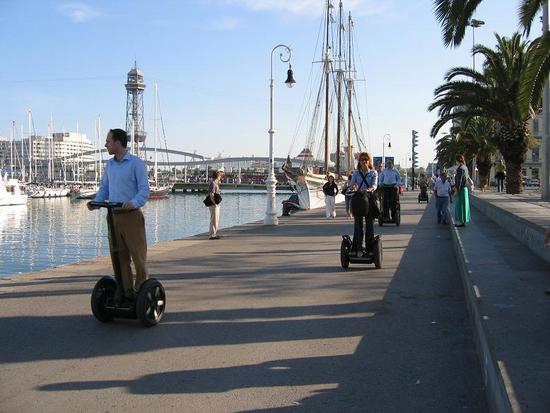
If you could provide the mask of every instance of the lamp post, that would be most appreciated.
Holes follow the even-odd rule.
[[[273,122],[273,92],[274,88],[273,73],[273,56],[276,49],[282,48],[286,55],[282,53],[279,54],[279,59],[284,63],[289,63],[289,68],[287,72],[287,78],[285,83],[289,88],[293,86],[295,82],[290,62],[292,52],[290,48],[283,44],[279,44],[272,49],[271,56],[270,95],[270,128],[268,132],[269,134],[269,168],[268,177],[266,181],[267,195],[267,203],[266,214],[264,220],[264,225],[278,225],[278,221],[276,207],[276,186],[277,182],[274,171],[274,157],[273,140],[275,132]]]
[[[484,21],[475,19],[471,19],[469,23],[469,24],[472,28],[472,47],[473,71],[475,71],[475,52],[474,54],[473,49],[475,46],[475,29],[484,25],[485,23]],[[477,179],[477,158],[478,157],[474,156],[472,162],[472,174],[474,179],[472,180],[477,184],[478,184]]]
[[[391,143],[390,138],[391,140],[391,135],[389,134],[385,134],[383,137],[383,153],[382,162],[385,168],[385,145],[386,137],[388,140],[388,148],[391,148]]]

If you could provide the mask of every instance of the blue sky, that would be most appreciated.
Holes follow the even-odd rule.
[[[0,0],[0,91],[0,136],[9,136],[12,119],[26,127],[26,110],[31,107],[37,132],[46,135],[49,116],[53,115],[55,130],[75,131],[77,123],[94,140],[94,121],[101,114],[104,129],[124,126],[126,94],[124,84],[135,59],[144,73],[146,85],[145,106],[146,129],[153,130],[153,84],[157,82],[168,147],[211,156],[268,155],[270,51],[276,44],[285,43],[293,48],[292,64],[297,84],[292,90],[283,86],[287,67],[281,62],[274,62],[275,94],[275,156],[286,156],[291,147],[295,156],[302,145],[300,138],[292,145],[292,139],[305,93],[320,22],[324,0],[226,0],[90,1],[74,2],[39,0]],[[432,0],[347,0],[343,5],[353,13],[365,81],[358,86],[367,92],[363,116],[372,154],[382,154],[382,136],[390,134],[393,148],[385,151],[402,163],[410,150],[411,129],[419,130],[421,166],[432,160],[434,141],[428,133],[437,115],[426,111],[435,89],[442,81],[444,73],[452,66],[472,66],[470,28],[460,49],[443,48],[440,29],[433,15]],[[510,36],[517,28],[517,0],[484,0],[475,17],[487,23],[476,31],[476,42],[494,46],[494,32]],[[539,28],[535,26],[532,31],[538,36]]]

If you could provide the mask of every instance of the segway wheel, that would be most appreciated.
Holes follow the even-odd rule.
[[[377,269],[381,269],[383,265],[383,250],[382,239],[380,238],[379,237],[375,245],[374,252],[374,260],[375,268]]]
[[[96,319],[104,323],[112,321],[114,317],[114,315],[112,311],[106,308],[107,303],[112,303],[114,300],[117,284],[114,278],[110,276],[104,276],[96,283],[91,296],[91,306],[92,312]]]
[[[142,324],[148,327],[153,326],[159,323],[164,313],[166,305],[166,298],[165,291],[161,283],[155,279],[149,279],[143,283],[140,288],[137,296],[136,313]]]
[[[349,256],[350,250],[348,244],[345,240],[342,240],[340,254],[341,265],[343,269],[347,269],[348,268],[350,263]]]
[[[395,222],[396,226],[400,226],[400,210],[398,209],[397,208],[395,218]]]

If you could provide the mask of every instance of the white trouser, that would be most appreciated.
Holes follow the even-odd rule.
[[[335,206],[335,197],[333,196],[325,196],[326,218],[332,217],[336,217]]]
[[[217,205],[213,205],[209,206],[211,216],[210,223],[209,233],[211,237],[213,237],[217,236],[218,225],[219,221],[220,213],[220,208],[219,204]]]

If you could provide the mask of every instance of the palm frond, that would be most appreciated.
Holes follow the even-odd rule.
[[[530,49],[531,57],[520,92],[520,103],[529,105],[531,109],[536,111],[541,104],[544,88],[549,76],[550,70],[550,31],[546,33],[532,42]]]
[[[524,30],[524,35],[529,36],[532,23],[536,16],[539,11],[543,6],[544,0],[523,0],[519,8],[519,15],[520,23]]]
[[[482,0],[434,0],[434,11],[436,18],[442,27],[443,35],[443,41],[446,46],[456,47],[460,45],[464,37],[466,28],[469,24],[470,20],[478,6]]]

